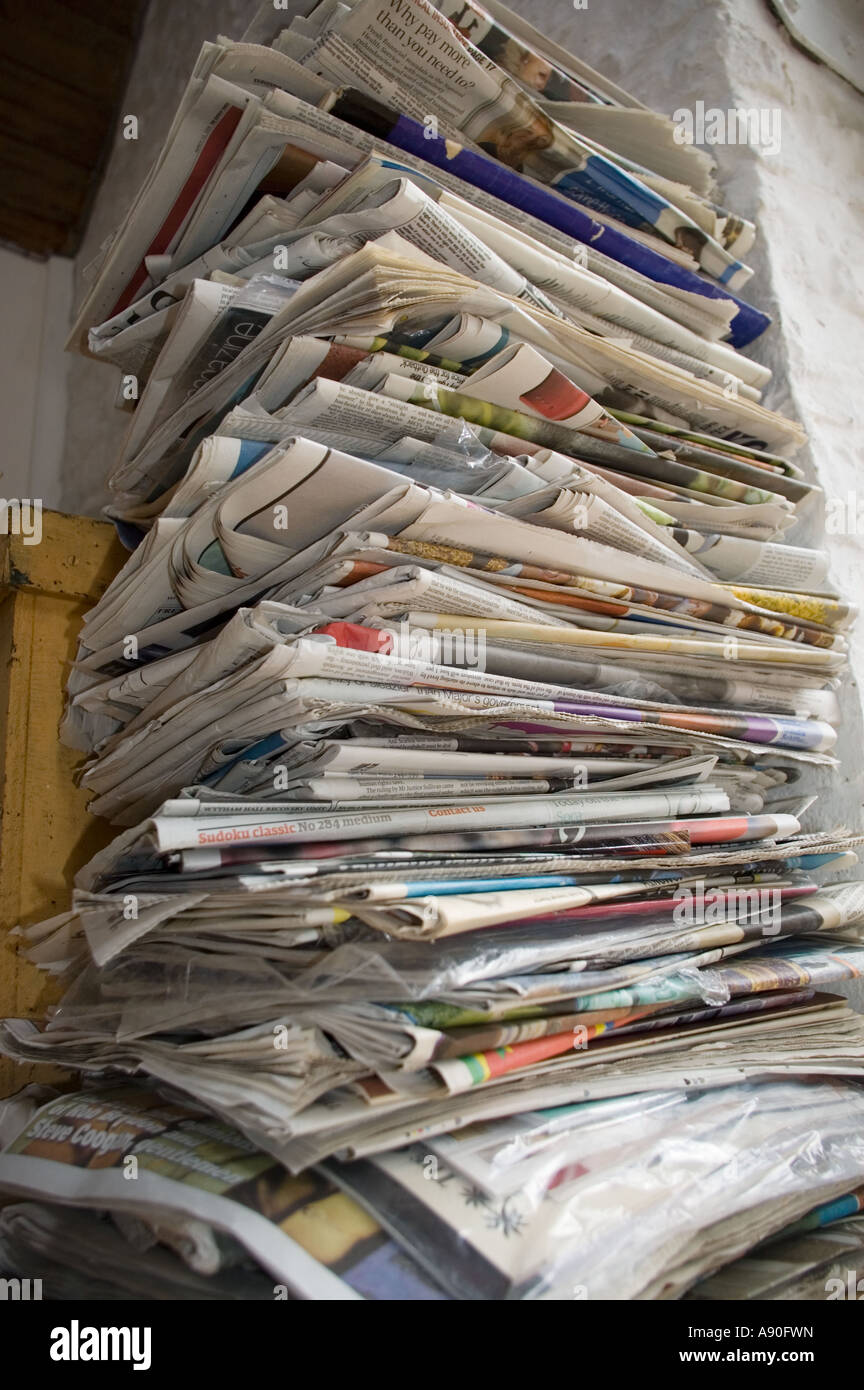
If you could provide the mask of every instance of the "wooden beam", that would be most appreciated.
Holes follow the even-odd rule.
[[[28,547],[19,536],[0,536],[0,983],[0,1016],[39,1017],[57,994],[56,985],[16,952],[8,934],[18,925],[36,922],[67,909],[73,874],[114,836],[112,828],[85,811],[90,794],[74,782],[83,754],[60,744],[57,730],[64,706],[64,689],[84,614],[102,593],[126,555],[110,526],[96,520],[45,512],[41,543]],[[6,1094],[35,1078],[59,1075],[43,1067],[22,1067],[0,1058],[0,1094]]]

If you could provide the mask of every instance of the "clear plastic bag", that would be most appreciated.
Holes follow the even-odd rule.
[[[454,1296],[461,1299],[622,1300],[679,1295],[689,1284],[824,1199],[853,1187],[864,1174],[864,1090],[852,1084],[794,1082],[731,1086],[709,1091],[668,1093],[523,1115],[435,1139],[364,1162],[324,1164],[326,1171],[375,1214]]]

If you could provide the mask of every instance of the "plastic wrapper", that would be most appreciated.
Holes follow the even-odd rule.
[[[381,1220],[460,1299],[622,1300],[680,1295],[682,1269],[685,1283],[729,1260],[762,1223],[774,1230],[813,1206],[820,1197],[847,1189],[864,1170],[864,1093],[856,1086],[796,1083],[725,1087],[711,1092],[656,1094],[646,1103],[612,1101],[521,1116],[461,1132],[359,1163],[326,1163],[325,1170]]]
[[[690,958],[680,955],[630,963],[613,969],[567,969],[569,926],[538,948],[529,933],[517,928],[483,933],[482,943],[350,942],[326,953],[295,948],[296,970],[250,954],[216,955],[170,945],[141,946],[100,970],[87,966],[53,1015],[52,1026],[78,1026],[85,1033],[107,1029],[126,1039],[174,1030],[220,1025],[221,1020],[257,1021],[281,1014],[286,1008],[375,1000],[379,1002],[438,999],[480,1010],[551,1002],[588,1008],[646,1002],[702,1000],[707,1004],[723,1004],[729,997],[722,980],[692,967]],[[538,970],[541,962],[552,969]]]

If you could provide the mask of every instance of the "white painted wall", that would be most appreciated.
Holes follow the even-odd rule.
[[[0,467],[0,498],[41,498],[46,506],[59,506],[67,408],[66,383],[68,364],[62,349],[68,332],[72,297],[73,261],[56,257],[43,262],[0,247],[0,302],[3,306],[4,333],[0,342],[0,415],[3,443]]]

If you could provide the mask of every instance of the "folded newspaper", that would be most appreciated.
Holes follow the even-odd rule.
[[[863,835],[827,821],[817,796],[832,773],[854,605],[832,591],[825,554],[805,544],[822,495],[793,459],[804,432],[762,400],[771,373],[742,352],[769,320],[739,297],[756,228],[718,203],[708,157],[675,141],[670,124],[494,0],[327,0],[261,8],[244,39],[205,42],[156,163],[95,270],[72,341],[136,388],[107,508],[131,554],[82,625],[61,738],[82,754],[80,781],[116,837],[80,871],[67,912],[18,929],[18,948],[62,986],[49,1017],[0,1020],[0,1050],[25,1064],[47,1062],[83,1076],[83,1091],[23,1094],[0,1110],[0,1270],[47,1279],[52,1297],[491,1299],[789,1297],[856,1246],[858,1227],[816,1240],[799,1226],[864,1183],[864,1024],[844,994],[864,973],[864,883],[855,874]]]

